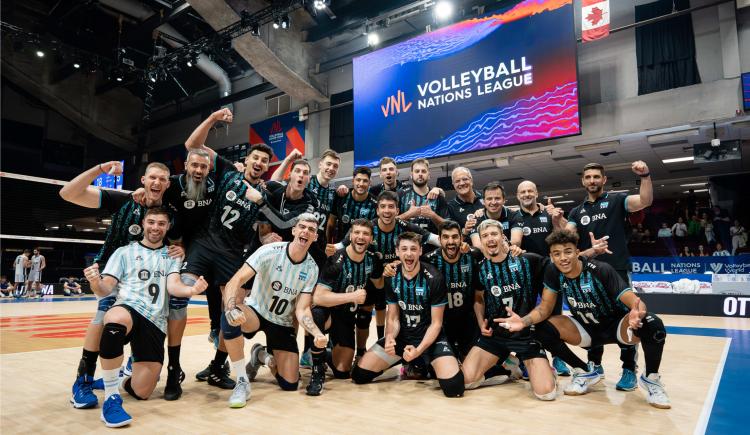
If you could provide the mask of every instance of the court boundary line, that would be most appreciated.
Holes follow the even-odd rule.
[[[709,420],[713,411],[713,407],[721,380],[722,379],[726,361],[733,338],[731,337],[727,337],[722,355],[715,371],[712,383],[707,396],[704,402],[703,407],[694,431],[693,435],[701,435],[705,434],[707,429]]]

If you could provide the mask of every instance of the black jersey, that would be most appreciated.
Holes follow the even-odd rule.
[[[422,340],[431,322],[431,308],[446,305],[447,301],[444,282],[440,273],[427,263],[421,262],[419,271],[416,276],[411,279],[407,279],[403,276],[402,267],[398,268],[395,276],[385,280],[386,300],[388,304],[398,305],[399,311],[400,332],[398,336],[408,344],[418,346]]]
[[[268,223],[272,226],[274,231],[281,236],[284,241],[293,241],[292,229],[296,221],[296,217],[303,213],[309,213],[314,214],[319,207],[318,201],[313,194],[306,190],[303,191],[302,196],[298,199],[289,199],[286,194],[287,183],[270,181],[266,184],[268,196],[267,201],[278,213],[275,214],[283,223],[272,218],[266,214],[260,219],[263,223]],[[322,231],[319,226],[318,232],[320,240]]]
[[[608,245],[613,254],[602,254],[597,256],[597,260],[605,262],[611,265],[617,270],[629,270],[630,255],[628,251],[626,233],[627,199],[628,193],[604,193],[593,202],[586,199],[579,205],[573,208],[568,216],[568,222],[575,225],[579,236],[578,249],[585,250],[592,246],[588,232],[592,232],[597,239],[609,235]]]
[[[361,218],[371,220],[376,218],[377,203],[373,197],[368,195],[364,200],[358,201],[354,199],[351,191],[344,197],[338,197],[334,203],[333,213],[337,219],[337,240],[343,238],[347,233],[351,227],[351,221]]]
[[[396,180],[396,185],[395,189],[389,189],[385,188],[384,182],[378,185],[371,185],[369,189],[370,194],[376,199],[384,190],[388,190],[396,192],[411,185],[407,182],[403,182],[400,180]]]
[[[494,220],[499,221],[503,227],[503,232],[510,242],[512,232],[517,231],[523,231],[523,222],[522,218],[518,212],[510,209],[504,205],[501,210],[500,218]],[[478,234],[478,228],[480,223],[488,219],[494,219],[487,216],[486,209],[483,216],[477,219],[477,222],[471,234]]]
[[[331,186],[327,187],[322,186],[318,180],[317,176],[312,176],[305,190],[317,199],[319,206],[314,210],[313,214],[318,218],[319,225],[319,229],[324,235],[328,218],[328,217],[333,211],[333,207],[337,197],[335,188]],[[326,243],[325,237],[319,237],[317,243],[324,248]]]
[[[544,279],[545,287],[557,293],[559,297],[565,297],[572,314],[584,327],[595,327],[600,324],[607,324],[620,319],[630,311],[619,299],[624,292],[631,289],[628,285],[610,265],[600,261],[579,257],[582,262],[582,272],[577,278],[566,278],[551,262],[546,268]]]
[[[497,263],[485,257],[480,263],[478,273],[481,286],[480,291],[484,291],[485,309],[485,318],[497,335],[509,337],[520,337],[529,335],[530,327],[516,333],[511,333],[504,329],[496,327],[492,319],[509,317],[505,307],[509,307],[522,318],[534,309],[537,303],[537,298],[543,287],[543,279],[545,259],[537,254],[525,253],[518,257],[514,257],[508,254],[502,262]]]
[[[217,185],[213,206],[210,211],[208,225],[200,229],[194,242],[211,249],[217,253],[233,256],[242,256],[244,248],[256,238],[256,230],[255,223],[260,211],[259,206],[245,197],[247,189],[243,172],[226,172]],[[265,196],[264,190],[260,189],[261,193]]]
[[[370,279],[377,279],[381,277],[383,272],[383,265],[381,260],[374,254],[370,252],[366,252],[362,261],[358,262],[353,261],[346,252],[346,249],[341,249],[332,256],[327,259],[319,278],[318,284],[326,287],[335,293],[351,293],[357,290],[366,288],[370,282]],[[345,304],[334,308],[342,309],[353,313],[356,309],[356,304]]]
[[[432,210],[439,216],[444,218],[448,216],[448,211],[447,204],[444,197],[440,196],[433,200],[429,200],[426,195],[420,195],[413,190],[413,186],[402,189],[398,191],[399,197],[399,201],[400,213],[404,213],[410,208],[412,203],[416,206],[429,205]],[[424,216],[417,216],[409,221],[433,233],[438,234],[437,227],[432,220]]]
[[[94,260],[102,269],[115,250],[132,242],[142,240],[143,236],[142,220],[148,207],[139,204],[133,200],[131,194],[119,191],[104,189],[100,189],[100,208],[112,213],[111,218],[111,223],[106,231],[104,243]]]
[[[521,247],[525,251],[538,254],[542,256],[549,256],[549,249],[546,243],[545,239],[553,230],[552,217],[540,206],[536,213],[532,214],[520,209],[518,213],[520,214],[523,226],[523,237]]]
[[[383,231],[378,225],[377,219],[373,220],[373,241],[371,246],[371,250],[382,254],[384,262],[391,262],[397,259],[396,251],[398,236],[405,232],[414,232],[420,235],[422,239],[422,246],[426,245],[431,234],[430,232],[418,226],[396,218],[394,229],[389,232]]]
[[[197,232],[208,224],[210,208],[215,197],[217,186],[217,180],[222,179],[225,173],[236,170],[232,162],[216,154],[214,161],[213,169],[206,175],[206,191],[204,199],[196,201],[187,198],[186,188],[187,182],[187,174],[174,175],[170,177],[170,186],[164,194],[164,201],[171,209],[175,210],[174,223],[168,235],[171,240],[182,238],[186,244],[193,239]]]
[[[425,256],[425,261],[433,265],[443,275],[447,296],[447,308],[445,312],[446,319],[460,317],[473,313],[474,293],[480,286],[478,278],[478,263],[483,257],[480,251],[472,248],[470,252],[459,255],[458,261],[452,263],[446,260],[442,254],[442,250],[435,250]]]
[[[474,191],[475,199],[472,203],[464,202],[458,195],[450,201],[447,204],[450,219],[458,223],[463,229],[466,225],[467,217],[469,214],[473,214],[479,209],[484,207],[481,193]]]

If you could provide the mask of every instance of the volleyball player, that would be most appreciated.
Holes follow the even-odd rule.
[[[12,294],[17,297],[21,297],[24,291],[28,292],[28,287],[24,288],[27,276],[26,270],[29,266],[29,257],[31,253],[30,249],[25,249],[22,254],[19,254],[15,259],[13,264],[14,272],[15,292]]]
[[[119,393],[119,375],[125,344],[130,343],[134,359],[132,375],[122,382],[124,388],[132,397],[146,401],[155,388],[163,363],[168,311],[168,294],[188,298],[205,290],[208,284],[201,277],[191,286],[184,285],[179,278],[181,259],[170,258],[164,241],[170,222],[169,212],[160,206],[146,210],[142,223],[144,236],[142,240],[119,248],[111,255],[101,275],[96,263],[84,271],[94,293],[103,297],[111,295],[117,299],[103,318],[104,327],[100,342],[102,373],[105,391],[105,400],[102,407],[101,418],[107,427],[120,427],[128,424],[133,420],[122,407],[122,399]]]
[[[344,197],[340,197],[335,200],[333,211],[329,219],[329,234],[337,234],[337,240],[343,239],[349,230],[352,221],[356,219],[366,219],[369,221],[376,217],[377,202],[369,193],[371,173],[370,169],[366,167],[356,167],[353,173],[352,180],[352,188]]]
[[[295,313],[300,325],[313,336],[315,347],[326,348],[327,338],[314,323],[310,309],[313,290],[318,277],[318,268],[308,251],[318,236],[318,218],[310,213],[302,213],[292,230],[294,239],[290,242],[277,242],[265,245],[252,254],[227,284],[224,297],[226,311],[222,317],[222,330],[237,381],[228,405],[233,408],[244,407],[250,395],[250,381],[254,380],[260,366],[265,365],[270,368],[282,390],[296,392],[299,380],[298,350],[294,325]],[[267,346],[255,344],[251,351],[250,361],[246,368],[244,356],[244,337],[252,339],[259,330],[265,333]],[[245,299],[241,286],[255,276],[249,298]]]
[[[498,378],[497,374],[491,374],[493,368],[500,361],[504,361],[513,352],[525,365],[533,392],[538,399],[547,401],[556,399],[556,380],[541,344],[532,336],[532,328],[528,327],[512,333],[498,326],[508,315],[510,311],[527,314],[535,307],[537,298],[541,291],[545,260],[542,256],[532,253],[524,253],[516,257],[510,255],[502,224],[489,218],[480,223],[478,228],[485,257],[479,264],[477,274],[481,285],[476,294],[476,301],[474,308],[481,335],[464,360],[462,368],[467,386],[473,388],[483,384],[490,385]],[[506,379],[503,375],[498,381],[502,382]]]
[[[351,243],[345,248],[338,251],[328,259],[321,273],[313,295],[313,302],[315,306],[312,310],[315,323],[322,331],[330,333],[330,340],[333,345],[330,366],[336,379],[349,379],[356,345],[355,334],[356,316],[358,305],[373,304],[366,299],[374,299],[374,289],[383,290],[383,266],[379,255],[367,251],[372,241],[373,231],[373,223],[366,219],[360,218],[352,221],[349,235]],[[311,352],[313,363],[312,375],[306,391],[308,395],[316,396],[321,394],[325,380],[326,349],[313,346]]]
[[[86,208],[103,208],[112,214],[111,223],[105,236],[105,242],[93,261],[98,265],[106,265],[109,258],[116,249],[129,243],[143,239],[142,219],[148,207],[161,205],[164,193],[169,185],[169,169],[161,163],[155,162],[148,164],[141,182],[145,189],[144,205],[135,201],[129,193],[95,187],[91,185],[100,174],[122,175],[122,167],[119,161],[111,161],[97,165],[77,176],[60,190],[60,195],[64,200]],[[90,408],[98,405],[98,398],[92,393],[93,376],[95,372],[104,315],[116,300],[116,294],[98,298],[96,314],[87,328],[82,357],[79,364],[71,398],[71,402],[75,408]],[[171,245],[168,249],[170,257],[176,258],[185,256],[182,248]]]
[[[431,232],[436,234],[438,227],[448,215],[447,204],[444,197],[440,195],[433,199],[429,198],[430,189],[428,185],[430,177],[429,163],[427,159],[420,158],[415,160],[411,164],[411,179],[412,185],[399,190],[400,212],[399,218],[405,220],[409,221]]]
[[[402,189],[408,187],[408,183],[403,182],[398,179],[399,171],[396,162],[392,157],[382,157],[379,163],[379,177],[382,182],[378,185],[370,185],[370,192],[372,196],[377,198],[383,191],[388,191],[397,192]]]
[[[352,370],[352,380],[357,384],[370,383],[386,369],[401,362],[408,363],[419,358],[432,365],[441,388],[446,397],[462,397],[464,390],[464,379],[458,363],[442,330],[443,314],[447,301],[444,281],[442,277],[432,266],[419,261],[422,253],[420,235],[407,231],[398,237],[397,250],[399,262],[391,277],[385,280],[388,308],[385,337],[379,339],[355,365]]]
[[[547,266],[544,277],[545,288],[541,304],[523,318],[513,312],[503,323],[511,332],[519,331],[536,323],[535,335],[552,354],[561,358],[574,369],[573,379],[564,389],[566,395],[584,395],[602,378],[592,362],[585,363],[567,347],[567,343],[585,348],[617,343],[634,346],[641,342],[646,364],[645,371],[639,378],[641,386],[646,390],[648,403],[654,407],[666,409],[672,407],[658,373],[666,337],[666,331],[662,320],[656,315],[647,311],[646,307],[629,286],[609,264],[580,256],[578,234],[569,230],[556,230],[546,239],[550,249],[551,264]],[[544,321],[550,313],[557,297],[565,297],[571,310],[571,316],[555,315]]]

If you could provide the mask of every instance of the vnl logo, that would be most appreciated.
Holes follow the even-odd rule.
[[[273,122],[270,130],[270,134],[273,134],[282,132],[281,121],[279,120]]]
[[[381,105],[380,107],[384,117],[392,116],[398,113],[406,113],[412,106],[412,102],[406,102],[404,91],[398,90],[396,95],[392,95],[387,98],[385,105]]]

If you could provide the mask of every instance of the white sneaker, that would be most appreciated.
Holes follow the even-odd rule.
[[[601,381],[601,376],[595,369],[592,363],[589,363],[588,367],[588,371],[578,368],[573,368],[573,375],[570,383],[565,387],[564,392],[565,395],[582,395],[589,392],[589,388],[595,385]]]
[[[241,408],[246,406],[247,401],[250,397],[251,393],[251,387],[247,380],[243,378],[239,378],[237,381],[232,393],[229,399],[229,408]]]
[[[504,367],[511,372],[509,379],[512,380],[518,380],[523,378],[523,373],[520,367],[520,361],[515,355],[510,355],[503,363],[503,367]]]
[[[671,409],[671,402],[660,380],[660,375],[657,373],[652,373],[646,377],[642,374],[639,379],[642,387],[647,393],[647,402],[652,406],[661,409]]]

